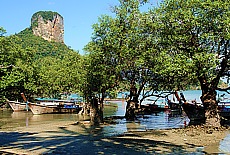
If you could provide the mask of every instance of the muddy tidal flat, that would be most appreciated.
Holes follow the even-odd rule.
[[[88,121],[81,121],[77,122],[73,121],[61,121],[57,122],[52,122],[41,124],[36,124],[29,126],[17,127],[13,129],[10,128],[6,129],[0,129],[0,154],[26,154],[30,155],[45,154],[71,154],[69,155],[78,154],[119,154],[117,155],[126,154],[191,154],[189,153],[198,154],[210,154],[219,153],[219,149],[215,147],[230,133],[229,129],[223,128],[217,130],[199,127],[187,127],[183,129],[170,129],[158,130],[136,131],[130,131],[123,134],[112,136],[107,136],[103,134],[104,128],[109,125],[102,125],[99,127],[91,127]]]

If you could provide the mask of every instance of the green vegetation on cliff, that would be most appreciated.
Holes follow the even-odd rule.
[[[33,35],[32,29],[31,28],[27,28],[16,35],[20,38],[21,38],[21,41],[18,43],[21,43],[23,48],[28,48],[28,47],[32,48],[36,50],[36,55],[43,56],[53,55],[59,56],[57,55],[62,54],[69,51],[73,51],[74,50],[70,49],[64,44],[56,42],[50,42],[46,40],[45,40],[41,37]]]
[[[34,28],[32,27],[37,27],[38,25],[38,17],[41,16],[46,23],[48,20],[52,21],[56,15],[60,15],[58,16],[62,17],[59,13],[50,11],[40,11],[38,12],[37,12],[32,15],[31,22],[31,27]]]
[[[54,97],[58,94],[64,92],[79,92],[81,80],[83,75],[82,67],[82,59],[79,53],[70,49],[64,44],[55,42],[51,42],[47,41],[40,37],[33,35],[31,28],[26,28],[26,29],[15,35],[7,37],[2,37],[0,41],[1,45],[1,53],[3,50],[3,57],[0,57],[0,63],[3,67],[1,69],[0,98],[2,99],[6,98],[12,100],[22,99],[21,98],[19,93],[24,92],[29,99],[35,96],[46,97]]]

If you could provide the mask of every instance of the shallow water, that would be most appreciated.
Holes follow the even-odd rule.
[[[181,128],[189,124],[189,119],[185,116],[172,116],[167,112],[162,112],[154,114],[142,116],[142,115],[137,116],[137,120],[133,122],[127,121],[124,119],[117,119],[115,124],[111,124],[110,126],[105,126],[102,130],[98,131],[97,135],[101,135],[107,137],[119,135],[129,131],[143,131],[151,129],[158,129],[177,128]],[[9,110],[4,111],[0,111],[0,129],[13,129],[16,127],[27,127],[40,124],[52,122],[67,121],[74,121],[89,120],[88,116],[73,114],[52,114],[34,115],[30,112],[13,112]],[[122,101],[114,101],[114,105],[113,103],[112,106],[105,106],[104,117],[111,116],[124,116],[125,112],[126,102]],[[219,152],[228,154],[230,152],[229,148],[230,144],[230,134],[225,139],[218,144],[209,148],[198,148],[196,153],[200,154],[204,149],[204,151],[214,149],[215,152]],[[107,102],[106,104],[110,105],[111,103]]]
[[[11,129],[17,127],[28,127],[33,125],[37,125],[56,121],[56,122],[61,121],[79,121],[89,119],[89,117],[83,115],[69,114],[49,114],[37,115],[33,115],[32,112],[12,112],[11,110],[8,110],[4,111],[0,111],[0,129]]]
[[[189,123],[189,119],[185,116],[171,116],[167,111],[163,112],[164,111],[157,113],[156,113],[149,115],[138,115],[136,120],[134,122],[132,121],[126,121],[126,119],[118,119],[116,120],[116,124],[105,127],[104,132],[105,135],[114,135],[121,134],[125,132],[132,131],[144,131],[152,129],[160,129],[177,128],[181,128],[183,127]],[[126,102],[122,101],[112,101],[117,104],[118,108],[118,110],[111,116],[124,116],[125,114],[125,112]]]
[[[142,116],[142,115],[137,116],[137,120],[134,122],[127,121],[124,119],[116,119],[116,125],[112,125],[107,128],[111,128],[105,132],[106,135],[111,135],[112,133],[117,134],[123,133],[128,131],[135,130],[141,131],[149,129],[155,129],[176,128],[183,127],[185,122],[188,124],[189,120],[184,116],[180,116],[172,117],[166,112],[154,113],[156,114]],[[75,121],[90,120],[89,116],[73,114],[50,114],[34,115],[30,112],[13,112],[9,110],[4,111],[0,111],[0,128],[3,129],[28,126],[37,125],[43,123],[47,123],[57,121],[55,122],[62,121]],[[104,113],[104,117],[113,116],[125,116],[125,111],[126,103],[123,101],[117,101],[114,103],[107,102],[106,104],[111,106],[105,106]]]

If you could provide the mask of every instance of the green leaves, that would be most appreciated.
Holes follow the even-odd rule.
[[[0,93],[0,98],[2,99],[11,96],[15,99],[19,93],[20,94],[20,89],[23,89],[23,84],[22,86],[23,80],[23,74],[21,68],[28,63],[27,58],[26,56],[29,55],[30,51],[26,51],[19,45],[14,42],[20,41],[20,38],[19,38],[15,36],[11,36],[9,37],[5,37],[1,38],[0,43]],[[19,90],[17,94],[16,90]],[[21,61],[22,62],[24,63],[22,65]]]
[[[45,97],[53,97],[60,93],[65,92],[80,92],[82,80],[85,73],[82,68],[83,64],[81,56],[76,52],[70,49],[66,45],[59,43],[53,42],[49,42],[39,37],[33,35],[31,29],[25,29],[25,30],[16,35],[8,37],[1,38],[0,51],[0,65],[4,67],[1,70],[1,83],[0,81],[1,98],[5,97],[9,99],[20,99],[20,93],[23,92],[27,95],[28,98],[36,96]],[[6,67],[8,66],[14,66],[12,67]]]
[[[225,21],[229,21],[229,3],[222,1],[213,1],[207,0],[201,1],[197,0],[189,1],[184,1],[180,0],[172,1],[169,0],[162,3],[161,7],[157,9],[155,13],[159,14],[158,15],[156,26],[160,28],[160,30],[158,34],[160,43],[166,45],[164,48],[168,53],[169,55],[173,56],[175,63],[179,63],[185,69],[191,67],[188,73],[193,74],[193,71],[200,82],[206,81],[208,86],[212,87],[216,87],[218,83],[213,81],[219,79],[225,69],[229,70],[229,66],[227,65],[226,60],[230,61],[229,60],[229,52],[226,52],[226,50],[229,46],[229,31],[230,25]],[[190,64],[189,66],[185,66],[179,61],[176,60],[178,55],[185,55],[181,59],[186,58]],[[214,85],[208,85],[213,83]],[[221,66],[222,69],[218,68]],[[176,57],[173,55],[177,55]]]
[[[2,27],[0,25],[0,37],[3,36],[6,32],[6,30]]]
[[[188,85],[197,84],[198,79],[202,85],[204,80],[208,86],[215,88],[221,76],[230,76],[226,74],[230,69],[230,55],[229,51],[230,27],[230,19],[229,2],[225,1],[197,0],[186,1],[182,0],[167,0],[162,2],[159,8],[153,8],[145,12],[140,12],[140,6],[146,2],[142,3],[137,0],[129,0],[131,1],[120,0],[120,5],[113,7],[114,16],[102,15],[93,26],[92,40],[85,47],[86,55],[81,56],[76,52],[70,49],[65,45],[52,42],[48,42],[41,38],[33,35],[31,29],[26,29],[15,36],[11,37],[3,37],[5,30],[0,27],[0,58],[1,72],[1,91],[11,90],[18,91],[26,91],[32,95],[47,96],[51,96],[64,91],[71,92],[81,91],[87,94],[104,92],[112,88],[115,89],[120,84],[125,85],[131,83],[141,89],[142,83],[150,89],[161,90],[185,89]],[[11,65],[15,67],[7,67]]]

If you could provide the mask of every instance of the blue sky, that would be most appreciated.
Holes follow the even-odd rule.
[[[98,19],[101,15],[107,14],[108,15],[112,15],[110,7],[120,3],[116,0],[1,0],[0,19],[0,27],[3,27],[7,32],[6,36],[18,33],[28,27],[30,27],[30,21],[33,14],[39,11],[54,11],[58,13],[63,16],[64,20],[64,40],[65,44],[75,50],[81,52],[79,53],[84,54],[82,49],[90,40],[93,31],[92,28],[92,24],[97,23]],[[151,5],[156,5],[159,0],[151,0]]]

